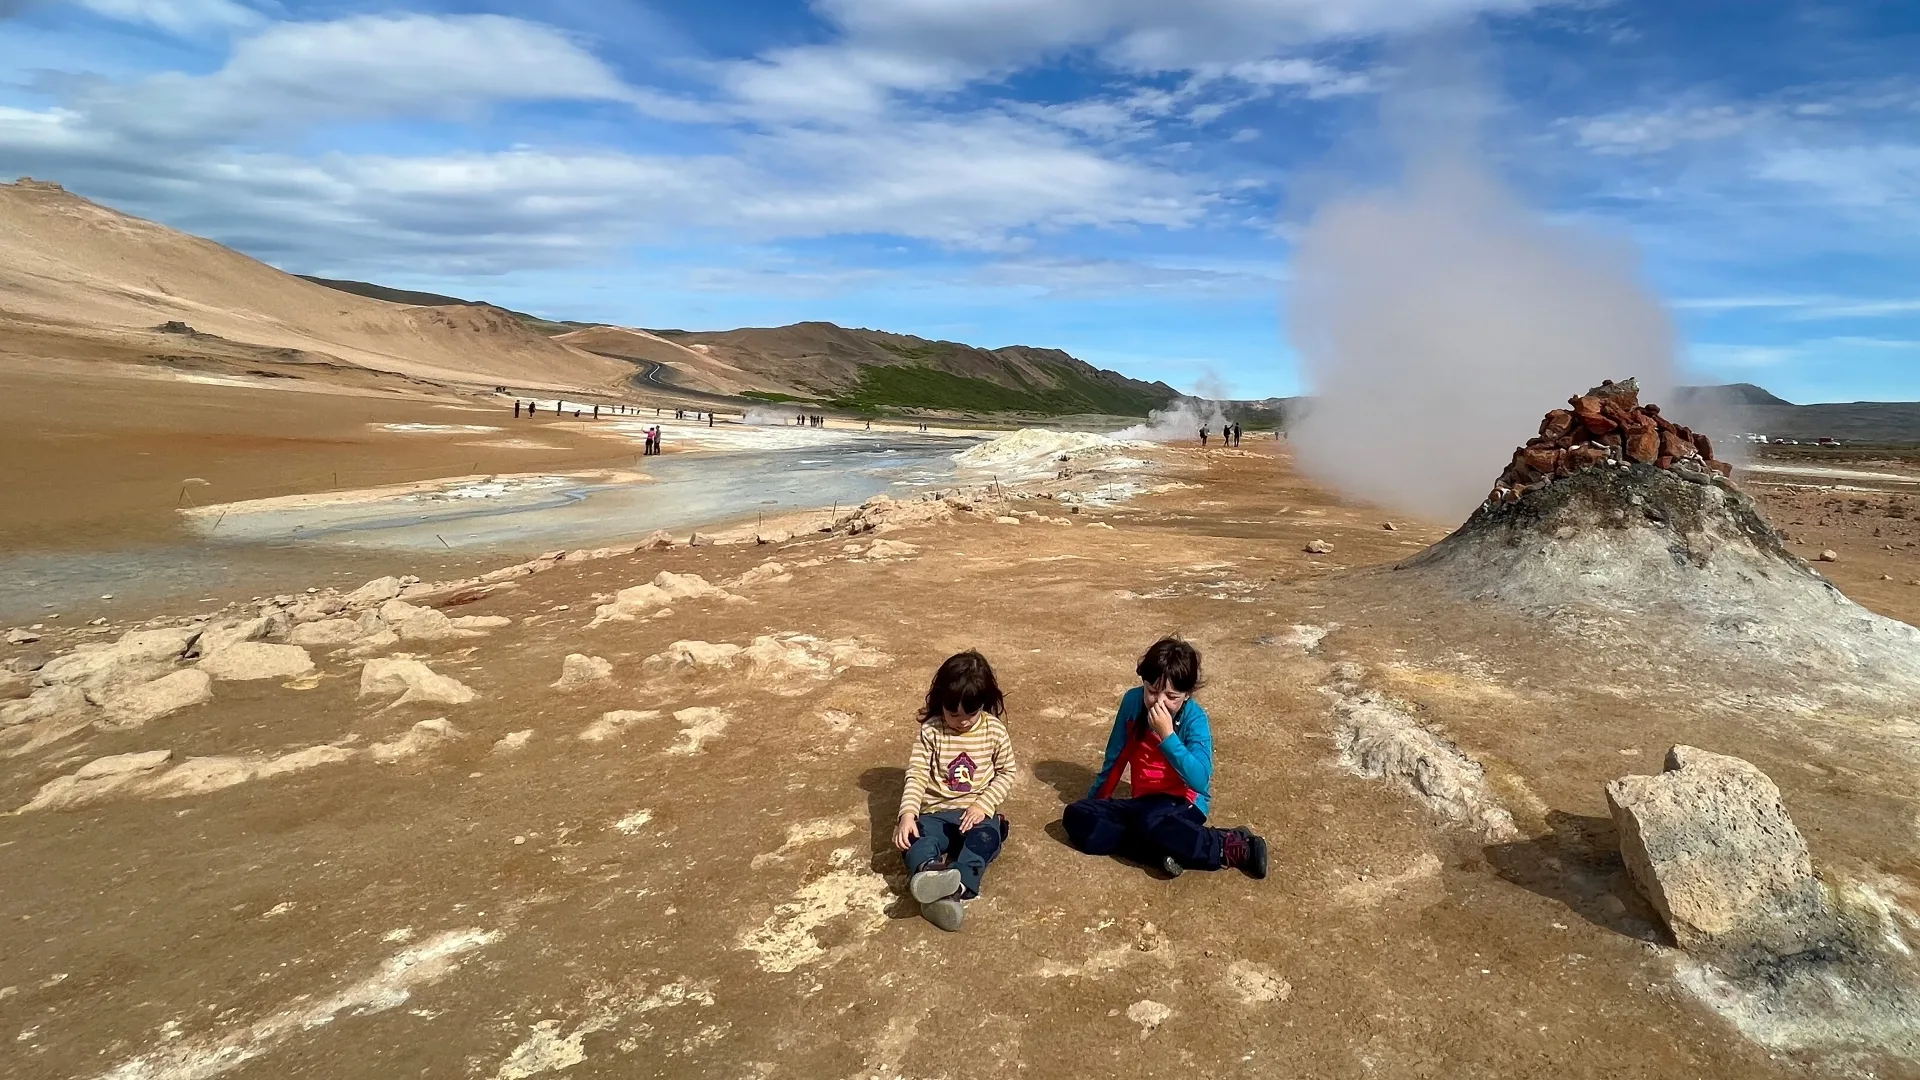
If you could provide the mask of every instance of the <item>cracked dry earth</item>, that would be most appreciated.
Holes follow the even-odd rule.
[[[1338,502],[1268,452],[1213,455],[1187,485],[1053,529],[973,518],[888,535],[913,550],[875,561],[831,538],[762,547],[680,548],[563,566],[459,610],[514,620],[485,636],[404,647],[475,694],[460,705],[361,697],[360,662],[315,649],[318,677],[223,683],[215,699],[127,731],[92,731],[0,761],[0,797],[9,808],[99,757],[165,749],[183,758],[347,746],[323,764],[206,793],[151,797],[138,784],[88,805],[0,818],[0,1072],[9,1077],[867,1077],[1051,1076],[1738,1077],[1917,1074],[1871,1051],[1761,1046],[1681,988],[1681,965],[1622,872],[1601,784],[1627,772],[1653,772],[1676,741],[1748,757],[1776,778],[1824,873],[1915,902],[1915,805],[1908,759],[1792,704],[1790,688],[1714,687],[1711,672],[1662,672],[1656,655],[1405,590],[1390,567],[1445,533]],[[1177,630],[1203,649],[1217,745],[1216,823],[1251,823],[1273,840],[1272,879],[1192,872],[1178,879],[1068,850],[1057,823],[1062,804],[1085,793],[1134,658],[1154,637]],[[888,840],[917,698],[941,658],[980,647],[1000,671],[1024,776],[1008,803],[1013,835],[963,933],[947,936],[916,917]],[[1393,776],[1400,718],[1460,754],[1452,791],[1427,798]],[[597,606],[667,570],[737,586],[589,628]],[[1886,615],[1914,618],[1915,603],[1846,579],[1844,558],[1834,578]],[[741,577],[771,558],[788,569]]]

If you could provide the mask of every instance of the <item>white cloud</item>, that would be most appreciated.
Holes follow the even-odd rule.
[[[633,102],[639,97],[597,58],[553,28],[501,16],[355,16],[332,22],[276,24],[238,42],[224,66],[209,75],[162,73],[124,86],[97,81],[85,85],[66,103],[105,129],[169,140],[226,142],[267,130],[283,132],[317,122],[405,116],[462,117],[495,101],[606,100]]]
[[[1842,146],[1800,146],[1768,149],[1759,164],[1758,175],[1765,179],[1815,189],[1833,203],[1857,209],[1886,210],[1901,206],[1910,212],[1920,211],[1920,145],[1900,142]]]
[[[1282,47],[1407,30],[1479,14],[1524,11],[1542,5],[1540,0],[1186,0],[1180,4],[1156,0],[965,0],[819,0],[818,9],[854,39],[913,54],[945,56],[989,68],[1023,63],[1064,50],[1093,47],[1115,62],[1141,70],[1187,70],[1202,64],[1257,60]]]
[[[208,28],[238,28],[254,25],[262,21],[261,13],[231,0],[77,0],[79,5],[99,15],[122,21],[147,24],[180,35]]]
[[[1266,88],[1299,88],[1311,99],[1320,99],[1368,92],[1374,89],[1374,81],[1367,75],[1342,71],[1310,60],[1297,58],[1268,58],[1229,65],[1202,67],[1202,71],[1233,78],[1254,86]]]

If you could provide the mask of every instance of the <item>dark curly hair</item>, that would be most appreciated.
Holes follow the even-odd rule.
[[[1165,678],[1175,691],[1189,695],[1202,685],[1200,654],[1193,646],[1177,636],[1170,636],[1161,639],[1148,648],[1137,664],[1136,673],[1149,686]]]
[[[925,722],[940,719],[944,710],[949,709],[970,713],[983,709],[1003,718],[1006,703],[988,660],[976,650],[968,650],[949,657],[936,672],[929,687],[921,720]]]

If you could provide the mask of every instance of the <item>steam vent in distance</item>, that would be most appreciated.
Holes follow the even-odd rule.
[[[1549,619],[1550,628],[1605,646],[1651,647],[1675,664],[1707,663],[1737,683],[1742,672],[1768,684],[1800,679],[1842,697],[1884,701],[1920,701],[1920,631],[1857,605],[1787,548],[1783,538],[1732,480],[1730,464],[1714,459],[1711,440],[1670,419],[1653,403],[1641,403],[1637,381],[1605,382],[1546,414],[1536,437],[1517,449],[1482,505],[1457,531],[1397,569],[1459,593]]]

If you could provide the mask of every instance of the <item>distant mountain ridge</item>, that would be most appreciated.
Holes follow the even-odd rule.
[[[847,409],[913,408],[971,413],[1094,414],[1142,417],[1182,395],[1163,381],[1147,382],[1089,364],[1061,350],[1020,345],[991,348],[817,321],[767,328],[743,328],[723,331],[649,330],[579,322],[556,322],[463,298],[304,275],[305,280],[358,295],[409,305],[484,307],[503,311],[563,343],[595,354],[647,364],[649,375],[663,367],[673,373],[671,384],[701,391],[758,398],[772,405],[805,403]]]

